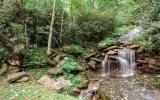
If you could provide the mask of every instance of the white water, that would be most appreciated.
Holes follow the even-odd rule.
[[[134,75],[135,67],[135,51],[130,49],[125,48],[123,49],[118,50],[118,55],[119,56],[115,57],[118,61],[120,64],[120,71],[123,77],[133,76]],[[111,74],[111,65],[110,60],[108,56],[109,55],[105,55],[105,57],[103,61],[102,62],[102,76],[112,75]]]
[[[104,60],[102,62],[102,76],[110,75],[111,74],[111,70],[110,67],[111,69],[110,64],[110,60],[108,58],[108,54],[106,54]],[[107,68],[106,69],[106,67],[107,67]]]
[[[121,72],[123,77],[132,76],[134,75],[135,67],[135,51],[130,49],[125,48],[123,49],[118,50],[118,58],[117,58],[120,64]]]

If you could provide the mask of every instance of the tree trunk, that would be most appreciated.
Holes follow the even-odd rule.
[[[64,9],[62,10],[61,21],[61,25],[60,38],[60,43],[62,46],[62,42],[63,30],[63,20],[64,22],[63,18],[64,14]]]
[[[54,0],[53,9],[51,21],[49,35],[48,39],[48,43],[47,54],[50,55],[51,53],[51,48],[52,42],[53,28],[54,22],[55,12],[55,8],[56,0]]]

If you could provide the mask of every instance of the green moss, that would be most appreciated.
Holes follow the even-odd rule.
[[[10,100],[8,99],[15,100],[27,100],[25,99],[30,100],[78,100],[77,98],[71,97],[72,96],[57,93],[53,93],[53,92],[48,90],[47,88],[37,84],[33,83],[25,83],[21,84],[16,84],[10,85],[0,86],[0,98],[3,98],[3,100]]]

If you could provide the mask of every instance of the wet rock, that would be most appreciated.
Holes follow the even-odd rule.
[[[96,62],[92,60],[90,61],[89,61],[88,65],[94,69],[96,68]]]
[[[6,73],[8,67],[7,64],[2,64],[2,68],[0,70],[0,75],[4,74],[5,73]]]
[[[109,55],[113,55],[117,54],[117,52],[112,50],[110,51],[108,51],[107,54]]]
[[[110,47],[106,48],[108,49],[104,49],[104,51],[109,51],[114,49],[118,49],[120,47],[118,46],[112,46]]]
[[[135,76],[137,77],[120,78],[112,78],[112,79],[101,82],[100,86],[98,90],[99,98],[103,100],[159,100],[160,96],[158,95],[160,92],[160,90],[158,89],[152,88],[155,87],[151,84],[150,84],[151,82],[147,80],[150,80],[150,77],[146,76]],[[151,80],[153,80],[152,77]]]
[[[20,83],[23,82],[27,82],[29,79],[29,77],[24,77],[18,80],[16,81]]]
[[[10,83],[22,78],[25,76],[27,76],[27,73],[25,72],[17,72],[19,73],[8,74],[7,77],[7,81]]]
[[[81,90],[80,99],[81,100],[92,100],[93,97],[95,93],[95,91],[89,90],[83,90],[82,92]]]

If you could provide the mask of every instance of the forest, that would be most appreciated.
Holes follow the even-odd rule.
[[[0,100],[159,100],[160,88],[160,0],[0,0]]]

